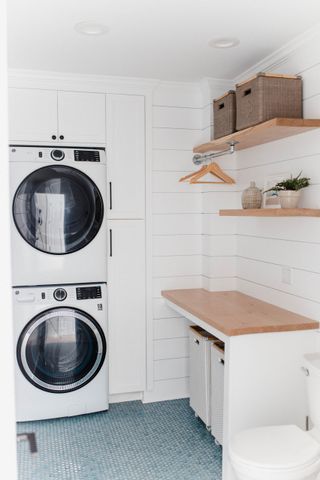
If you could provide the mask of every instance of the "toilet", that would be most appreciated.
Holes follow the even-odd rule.
[[[238,480],[320,480],[320,353],[304,355],[304,369],[307,376],[307,388],[310,418],[314,429],[307,432],[294,425],[271,426],[255,428],[243,431],[235,435],[230,442],[229,451],[229,456]]]

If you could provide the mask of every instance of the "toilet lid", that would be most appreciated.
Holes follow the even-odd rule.
[[[292,469],[308,465],[314,462],[320,455],[320,445],[310,435],[294,425],[279,426],[263,427],[244,431],[234,436],[230,443],[230,455],[236,460],[241,463],[268,469]]]

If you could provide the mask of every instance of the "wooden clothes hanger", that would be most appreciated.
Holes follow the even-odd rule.
[[[202,166],[200,170],[197,171],[180,178],[179,182],[182,182],[188,180],[190,184],[235,184],[235,180],[229,176],[221,169],[217,163],[214,162],[206,166]],[[198,181],[203,177],[209,173],[216,177],[222,181]]]
[[[198,174],[204,170],[205,168],[206,170],[206,166],[205,165],[201,167],[201,169],[196,172],[192,172],[192,173],[185,176],[179,179],[179,182],[182,182],[187,180]]]

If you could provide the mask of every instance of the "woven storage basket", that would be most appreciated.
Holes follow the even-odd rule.
[[[261,73],[259,73],[254,77],[236,85],[236,129],[239,130],[255,125],[276,117],[289,118],[302,118],[302,79],[298,76],[291,76]]]
[[[214,119],[214,139],[216,139],[235,132],[236,124],[236,106],[235,91],[231,90],[219,98],[213,101]]]

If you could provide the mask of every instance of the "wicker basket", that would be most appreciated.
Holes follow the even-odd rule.
[[[259,73],[254,77],[236,85],[236,129],[239,130],[255,125],[276,117],[289,118],[302,118],[302,80],[300,76],[291,76],[261,73]]]
[[[236,106],[235,91],[231,90],[219,98],[213,101],[214,119],[214,139],[216,139],[235,132],[236,122]]]

